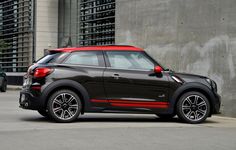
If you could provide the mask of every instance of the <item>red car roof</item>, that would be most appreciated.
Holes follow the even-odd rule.
[[[131,46],[124,46],[115,45],[111,46],[91,46],[77,47],[61,48],[50,50],[51,51],[69,52],[77,51],[81,51],[92,50],[90,51],[97,50],[112,51],[118,50],[119,51],[143,51],[143,49],[137,47]]]

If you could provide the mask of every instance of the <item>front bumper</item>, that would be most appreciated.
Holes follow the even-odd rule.
[[[213,108],[214,106],[213,114],[219,114],[220,112],[221,100],[221,96],[216,93],[215,96],[215,102]]]
[[[26,91],[21,91],[20,94],[19,102],[20,106],[18,106],[24,109],[38,110],[42,108],[43,107],[40,100],[40,97],[37,97],[31,94],[30,92]]]

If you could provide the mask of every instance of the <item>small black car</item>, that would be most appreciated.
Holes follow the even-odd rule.
[[[6,92],[7,88],[7,80],[5,72],[3,71],[1,67],[0,68],[0,91],[2,92]]]
[[[42,115],[58,122],[72,122],[81,114],[88,112],[140,113],[151,113],[163,118],[172,118],[177,114],[180,119],[188,123],[201,123],[208,117],[219,112],[220,106],[220,97],[217,93],[217,86],[214,81],[206,77],[197,75],[178,73],[165,68],[152,58],[143,50],[139,48],[131,46],[117,46],[97,46],[70,48],[65,48],[50,50],[49,54],[39,60],[29,68],[24,80],[23,89],[20,94],[20,108],[36,110]]]

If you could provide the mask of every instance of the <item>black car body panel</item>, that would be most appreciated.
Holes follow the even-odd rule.
[[[2,69],[0,66],[0,87],[1,91],[5,91],[6,90],[7,78],[6,74]]]
[[[87,112],[121,112],[167,114],[171,114],[175,113],[176,104],[181,95],[189,91],[197,91],[202,93],[210,100],[211,110],[211,114],[218,113],[220,108],[220,97],[217,93],[217,88],[215,82],[203,76],[189,74],[177,73],[167,70],[159,74],[149,69],[135,69],[113,68],[111,62],[114,66],[113,58],[109,60],[106,50],[90,50],[97,54],[98,61],[97,66],[89,65],[80,65],[71,63],[67,63],[68,59],[73,57],[77,51],[72,51],[52,51],[51,56],[41,59],[30,67],[26,76],[20,98],[20,106],[23,108],[37,110],[47,109],[47,104],[48,100],[52,94],[61,89],[68,89],[74,91],[81,99],[83,106],[82,113]],[[49,74],[42,78],[35,78],[34,73],[37,68],[47,68],[51,69]],[[160,65],[143,51],[136,51],[143,57],[148,60],[153,66]],[[87,50],[82,52],[89,52]],[[137,57],[135,55],[131,57]]]
[[[1,86],[3,82],[6,78],[6,74],[2,71],[0,69],[0,86]]]

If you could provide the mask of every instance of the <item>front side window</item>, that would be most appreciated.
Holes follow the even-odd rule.
[[[108,59],[110,63],[111,68],[120,69],[130,69],[147,70],[151,70],[154,68],[154,64],[144,53],[140,52],[133,52],[115,51],[110,51],[112,52],[107,52]]]
[[[95,51],[89,51],[85,52],[79,51],[81,52],[76,52],[72,53],[70,57],[63,63],[68,64],[84,65],[91,66],[99,66],[99,53]]]

